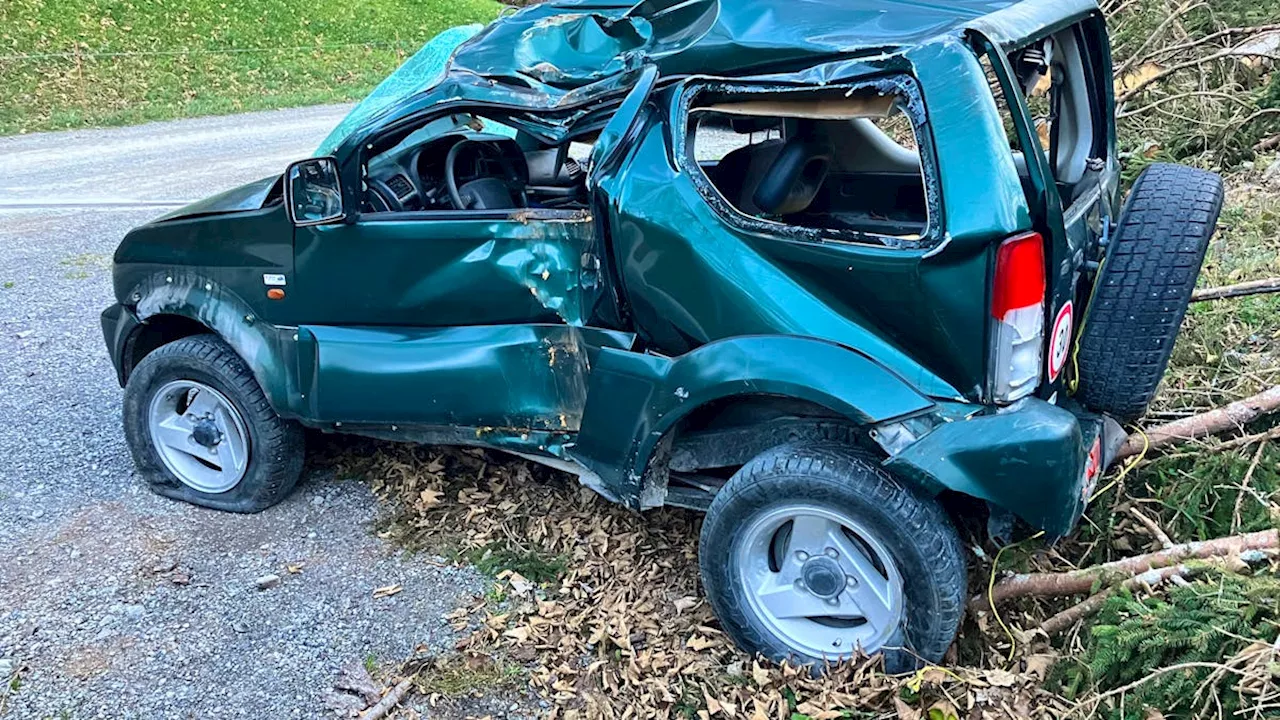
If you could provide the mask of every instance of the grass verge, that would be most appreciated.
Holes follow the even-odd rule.
[[[501,6],[492,0],[373,0],[357,3],[334,0],[240,0],[150,0],[141,3],[110,0],[8,0],[0,4],[0,134],[136,123],[145,121],[353,100],[362,96],[435,34],[454,25],[493,20]]]

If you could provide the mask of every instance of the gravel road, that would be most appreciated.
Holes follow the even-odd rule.
[[[0,138],[0,681],[21,667],[19,687],[0,703],[0,718],[241,718],[332,717],[332,683],[339,668],[372,660],[390,662],[406,658],[416,646],[451,647],[455,639],[442,617],[486,585],[474,572],[402,558],[369,530],[377,505],[365,486],[310,470],[291,499],[259,515],[239,516],[200,509],[151,495],[134,475],[119,421],[121,395],[104,348],[97,314],[111,302],[109,257],[124,232],[174,206],[283,169],[289,160],[307,156],[348,108],[324,107],[108,129]],[[405,590],[390,598],[373,599],[373,588],[396,584]],[[255,580],[271,573],[282,579],[276,587],[260,590]]]

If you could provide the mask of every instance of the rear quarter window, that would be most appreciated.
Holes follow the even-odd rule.
[[[683,152],[676,153],[708,202],[730,222],[773,234],[901,247],[929,246],[936,234],[938,206],[933,160],[922,116],[922,105],[907,79],[813,89],[773,88],[744,84],[714,84],[688,90],[683,102]]]

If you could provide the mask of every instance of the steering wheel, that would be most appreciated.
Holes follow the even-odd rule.
[[[519,199],[520,207],[527,207],[528,203],[524,186],[514,165],[506,155],[486,142],[476,140],[464,139],[455,143],[447,153],[445,161],[445,180],[450,199],[456,209],[462,210],[469,209],[474,202],[474,197],[470,203],[463,197],[458,186],[456,167],[458,158],[464,146],[475,145],[480,154],[496,157],[503,170],[504,177],[502,182],[509,192],[513,192]]]

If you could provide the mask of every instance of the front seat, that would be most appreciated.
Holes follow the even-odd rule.
[[[785,140],[775,139],[737,149],[727,154],[716,166],[712,177],[717,187],[736,208],[749,215],[784,215],[802,212],[811,204],[829,173],[831,160],[830,153],[823,145],[799,138]]]
[[[823,145],[799,138],[789,139],[775,156],[768,170],[756,185],[753,195],[754,204],[765,214],[779,216],[802,213],[811,205],[825,181],[830,171],[831,157],[829,150]]]

